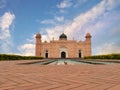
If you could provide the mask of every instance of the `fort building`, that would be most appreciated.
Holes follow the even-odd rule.
[[[59,36],[59,40],[54,40],[54,39],[49,42],[42,42],[41,39],[42,37],[40,33],[37,33],[36,36],[36,41],[35,54],[36,56],[40,56],[46,58],[82,58],[86,56],[91,56],[91,37],[90,33],[87,33],[85,37],[85,40],[83,41],[78,41],[80,42],[73,40],[68,40],[66,35],[63,33]]]

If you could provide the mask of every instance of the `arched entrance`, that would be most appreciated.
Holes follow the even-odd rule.
[[[66,58],[66,53],[65,52],[61,52],[61,58]]]
[[[65,46],[61,46],[59,49],[59,58],[68,58],[68,51],[66,47]]]

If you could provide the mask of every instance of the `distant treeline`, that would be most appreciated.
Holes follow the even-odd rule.
[[[1,54],[0,55],[0,61],[3,60],[28,60],[39,59],[43,59],[43,57],[30,56],[26,56],[14,55]]]
[[[85,59],[120,59],[120,54],[110,54],[106,55],[98,55],[85,57]]]

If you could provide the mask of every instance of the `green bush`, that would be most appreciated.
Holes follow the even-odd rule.
[[[43,57],[30,56],[26,56],[14,55],[1,54],[0,55],[0,60],[28,60],[39,59],[43,59]]]
[[[98,55],[85,57],[85,59],[120,59],[120,54],[110,54],[106,55]]]

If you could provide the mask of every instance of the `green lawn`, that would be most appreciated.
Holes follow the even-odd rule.
[[[1,61],[6,60],[28,60],[39,59],[43,59],[43,57],[30,56],[26,56],[14,55],[2,54],[0,54],[0,61],[3,60]]]
[[[85,59],[120,59],[120,54],[118,53],[119,54],[114,54],[102,55],[97,55],[85,57]]]

